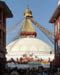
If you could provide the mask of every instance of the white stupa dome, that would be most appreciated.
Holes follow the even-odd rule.
[[[32,38],[21,38],[23,39],[18,39],[11,43],[7,46],[7,56],[6,54],[7,60],[8,60],[12,58],[15,59],[19,58],[19,59],[25,55],[28,57],[38,58],[41,59],[41,58],[44,59],[49,59],[50,57],[51,61],[54,57],[54,53],[50,54],[50,53],[52,50],[52,48],[47,44],[41,40],[40,39]]]

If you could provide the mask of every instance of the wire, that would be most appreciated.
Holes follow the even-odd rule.
[[[17,24],[21,24],[24,20],[24,18],[22,19],[15,24],[8,28],[7,32],[9,32],[15,28],[17,28],[15,27],[19,25]]]
[[[34,23],[45,35],[46,36],[47,36],[49,40],[53,43],[54,43],[54,38],[53,40],[54,34],[49,31],[45,28],[35,21],[36,20],[31,19],[32,23]]]

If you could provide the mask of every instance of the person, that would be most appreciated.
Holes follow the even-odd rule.
[[[47,71],[49,71],[47,69],[43,69],[43,75],[48,75]]]
[[[45,72],[44,71],[42,75],[49,75]]]
[[[39,68],[39,69],[36,75],[43,75],[43,73],[41,72],[43,72],[42,68]]]

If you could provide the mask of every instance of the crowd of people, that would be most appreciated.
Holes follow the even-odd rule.
[[[30,64],[30,67],[25,69],[24,66],[22,70],[20,66],[19,70],[18,67],[14,68],[11,69],[11,65],[8,69],[8,74],[6,75],[17,75],[15,74],[11,74],[13,71],[16,72],[20,75],[57,75],[57,72],[51,71],[50,68],[44,68],[41,66],[39,66],[37,70],[36,66],[35,69],[32,64],[32,68],[30,68],[31,66]],[[23,65],[24,63],[24,65],[28,63],[26,62],[22,63],[17,63]],[[15,61],[14,64],[16,64]]]
[[[31,68],[25,69],[19,69],[15,68],[11,70],[9,70],[8,75],[12,75],[10,74],[14,71],[15,73],[15,71],[19,73],[19,75],[57,75],[57,73],[51,72],[50,73],[49,69],[39,68],[38,69],[34,68],[30,69]],[[15,75],[14,73],[13,75]]]

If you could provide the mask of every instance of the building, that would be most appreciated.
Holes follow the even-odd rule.
[[[7,46],[7,52],[8,52],[6,56],[8,61],[9,60],[12,58],[15,60],[22,58],[33,58],[34,60],[37,59],[42,59],[46,60],[50,59],[53,60],[54,56],[54,54],[52,48],[46,43],[41,40],[36,38],[37,34],[35,31],[35,30],[30,19],[33,18],[32,13],[32,11],[28,8],[27,8],[24,13],[25,18],[24,23],[21,28],[20,36],[21,38],[14,41]],[[52,50],[52,55],[51,53]]]
[[[6,18],[11,18],[13,16],[10,10],[6,4],[5,2],[1,1],[0,2],[0,74],[3,75],[5,74],[5,70],[6,60],[6,52],[7,54],[6,45]]]
[[[56,9],[49,22],[54,24],[54,38],[55,44],[54,42],[55,49],[54,47],[55,53],[55,65],[56,67],[60,67],[60,0],[58,0],[58,7]]]

